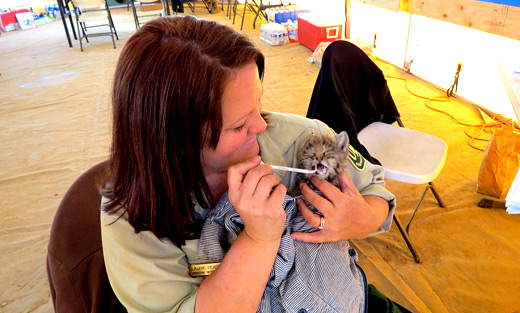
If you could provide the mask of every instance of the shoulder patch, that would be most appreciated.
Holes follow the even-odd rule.
[[[366,165],[366,161],[364,157],[356,150],[351,146],[349,144],[348,151],[348,158],[349,160],[358,171],[364,171]]]

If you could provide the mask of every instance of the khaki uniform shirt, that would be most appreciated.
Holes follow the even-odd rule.
[[[167,239],[160,240],[150,231],[135,232],[133,228],[128,222],[126,215],[118,218],[119,214],[109,215],[102,210],[101,217],[102,242],[106,268],[113,290],[123,305],[131,312],[166,312],[193,313],[197,292],[203,278],[189,277],[188,265],[207,262],[198,258],[198,240],[187,240],[185,245],[178,247]],[[264,112],[264,117],[268,123],[268,129],[258,136],[262,160],[269,164],[297,167],[297,151],[303,139],[311,133],[333,133],[323,122],[311,120],[296,115]],[[376,233],[389,230],[395,207],[395,196],[384,188],[384,172],[382,168],[365,161],[356,151],[350,150],[349,157],[348,174],[362,195],[377,195],[389,201],[390,211],[382,226]],[[296,173],[275,171],[285,186],[294,186],[296,182]],[[196,204],[195,210],[204,217],[207,212]],[[105,204],[107,199],[102,199]]]

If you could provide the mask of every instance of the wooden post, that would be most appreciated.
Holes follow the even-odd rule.
[[[351,21],[350,17],[351,11],[351,0],[345,0],[345,20],[344,31],[345,39],[350,39],[350,29]]]

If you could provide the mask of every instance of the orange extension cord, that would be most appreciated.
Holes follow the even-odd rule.
[[[517,123],[507,115],[503,114],[495,114],[491,119],[495,122],[476,124],[470,124],[461,121],[449,113],[440,109],[434,107],[429,103],[434,102],[452,102],[452,98],[445,95],[430,97],[422,96],[412,91],[408,86],[408,80],[404,78],[391,76],[385,76],[388,78],[396,79],[404,81],[406,90],[414,96],[425,100],[425,106],[434,111],[447,115],[457,123],[467,127],[464,132],[468,138],[468,145],[473,148],[480,151],[484,151],[485,148],[478,147],[473,143],[476,141],[483,142],[487,142],[496,128],[500,128],[504,125],[508,125],[513,128],[518,127]],[[498,116],[504,117],[504,121],[497,121]]]

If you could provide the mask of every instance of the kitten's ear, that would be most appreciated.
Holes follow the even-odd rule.
[[[336,137],[336,142],[341,150],[341,151],[346,152],[347,152],[349,144],[349,138],[347,133],[345,132],[347,131],[341,131]]]

